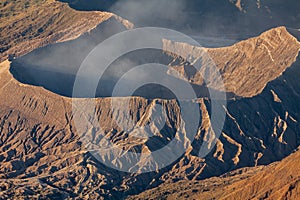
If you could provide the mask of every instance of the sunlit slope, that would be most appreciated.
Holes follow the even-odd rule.
[[[53,43],[60,42],[76,38],[82,34],[88,32],[93,29],[98,25],[112,17],[114,17],[122,23],[128,28],[130,28],[134,25],[120,18],[111,13],[103,12],[81,12],[73,10],[66,4],[51,0],[44,1],[1,1],[0,40],[0,60],[2,61],[6,59],[10,53],[16,56],[23,55],[37,48]]]

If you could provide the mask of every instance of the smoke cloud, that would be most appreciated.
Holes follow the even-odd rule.
[[[110,12],[111,11],[127,18],[138,26],[165,26],[163,27],[177,26],[181,24],[186,20],[186,16],[184,13],[186,6],[186,1],[182,0],[142,0],[138,1],[134,0],[126,0],[124,1],[118,1],[110,8]]]

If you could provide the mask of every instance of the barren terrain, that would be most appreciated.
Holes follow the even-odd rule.
[[[198,94],[196,99],[185,99],[186,104],[197,108],[200,114],[199,124],[194,138],[188,138],[189,132],[186,128],[190,122],[182,117],[178,101],[171,94],[164,98],[159,93],[166,94],[165,90],[153,86],[146,88],[134,96],[106,97],[90,98],[71,98],[72,87],[77,70],[85,57],[97,44],[113,34],[135,27],[132,23],[114,14],[100,11],[75,11],[66,4],[51,0],[38,2],[28,1],[28,5],[7,3],[1,2],[2,20],[0,24],[1,59],[0,70],[0,199],[51,199],[56,198],[93,199],[175,199],[299,199],[299,151],[295,152],[300,145],[299,127],[300,113],[300,89],[299,31],[282,26],[268,30],[257,36],[226,47],[218,48],[205,48],[169,40],[163,40],[163,51],[145,52],[150,57],[167,65],[169,70],[165,75],[174,77],[174,70],[180,73],[175,76],[182,81],[189,81]],[[220,108],[227,114],[224,127],[219,138],[215,138],[211,118],[212,101],[207,94],[207,87],[216,91],[221,90],[215,76],[206,65],[202,65],[201,72],[207,75],[205,82],[193,66],[194,62],[201,60],[203,51],[213,60],[223,79],[229,101]],[[174,138],[185,142],[186,151],[179,158],[161,170],[157,161],[139,155],[132,158],[128,152],[149,153],[164,147]],[[113,152],[126,160],[134,159],[133,166],[128,170],[136,173],[120,172],[103,164],[99,159],[125,170],[126,166],[112,157],[101,154],[96,156],[89,151],[81,136],[91,139],[91,145],[101,145],[100,131],[112,143],[124,151]],[[81,114],[79,122],[100,120],[102,131],[95,128],[78,131],[74,119],[72,99],[82,104],[82,108],[90,101],[95,103],[94,115],[88,116]],[[158,104],[166,111],[164,127],[160,130],[159,125],[164,120],[160,119],[158,123],[151,123]],[[134,136],[135,130],[148,124],[154,136],[149,138],[139,138]],[[125,130],[118,125],[119,121],[129,122],[129,119],[137,125]],[[203,159],[197,156],[202,145],[211,152]],[[145,169],[144,163],[157,168],[152,172],[139,174]],[[248,11],[237,1],[232,1],[240,11]],[[115,67],[125,67],[120,60]],[[147,61],[139,59],[129,65]],[[112,107],[112,101],[118,102],[117,106]],[[119,78],[118,73],[110,73],[117,76],[111,78]],[[107,82],[107,86],[111,86],[112,82]]]

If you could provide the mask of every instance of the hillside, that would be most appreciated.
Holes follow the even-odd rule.
[[[300,157],[299,150],[282,161],[266,166],[240,169],[223,175],[219,177],[216,177],[200,181],[182,181],[172,184],[164,184],[158,187],[127,199],[155,199],[159,198],[168,199],[195,199],[193,200],[201,199],[205,200],[206,199],[256,199],[299,199],[299,183],[300,177],[299,172],[299,161]]]
[[[90,31],[103,22],[111,18],[114,18],[128,28],[134,27],[131,23],[111,13],[105,12],[81,12],[71,9],[68,5],[52,0],[37,1],[31,0],[26,1],[19,1],[15,2],[5,1],[1,1],[0,40],[1,47],[0,48],[0,61],[4,61],[8,56],[10,54],[16,56],[21,56],[35,49],[46,45],[73,39],[78,37],[83,34]]]
[[[176,182],[180,180],[199,180],[219,175],[237,169],[271,163],[282,159],[294,151],[300,144],[298,133],[300,129],[298,122],[300,117],[298,111],[300,106],[295,102],[299,101],[298,89],[299,61],[294,61],[299,51],[299,42],[282,27],[267,32],[256,38],[247,40],[233,46],[219,49],[207,49],[215,60],[225,61],[224,52],[232,52],[237,47],[242,48],[234,54],[230,54],[226,57],[227,61],[243,63],[249,62],[249,67],[252,60],[244,56],[243,48],[247,49],[258,41],[264,44],[270,36],[281,35],[281,39],[276,44],[278,48],[271,53],[285,52],[286,42],[292,47],[282,57],[276,57],[276,62],[284,64],[271,76],[265,78],[263,83],[251,91],[249,87],[244,89],[254,96],[230,100],[225,111],[227,116],[221,137],[217,140],[217,144],[204,159],[197,156],[198,147],[205,141],[208,145],[214,140],[208,140],[211,133],[209,117],[210,101],[206,98],[201,98],[194,102],[189,102],[199,106],[201,114],[201,122],[198,128],[198,133],[185,154],[176,161],[166,168],[149,173],[139,174],[130,174],[116,171],[103,165],[91,154],[84,147],[75,129],[71,106],[71,99],[56,94],[39,87],[21,83],[14,78],[9,69],[11,64],[7,61],[1,64],[0,80],[2,85],[0,94],[1,110],[1,167],[1,194],[5,199],[12,195],[16,198],[34,197],[123,198],[133,194],[138,194],[148,188],[156,187],[162,183]],[[168,138],[173,138],[180,125],[181,119],[176,101],[159,99],[150,100],[140,97],[126,97],[117,99],[120,104],[118,108],[110,109],[111,98],[97,98],[97,116],[104,128],[108,138],[114,143],[129,151],[139,151],[148,152],[152,149],[157,149],[168,143]],[[168,110],[166,126],[162,129],[155,141],[136,140],[130,136],[131,132],[124,133],[117,125],[115,121],[124,120],[121,116],[128,116],[128,111],[122,104],[128,98],[130,102],[130,118],[136,123],[146,125],[150,119],[152,111],[156,109],[154,104],[158,103]],[[254,57],[256,52],[262,56],[261,60],[267,62],[275,68],[267,48],[263,48],[259,51],[253,51]],[[140,158],[135,167],[142,166],[147,160]],[[112,118],[112,113],[118,113],[118,119]],[[229,73],[226,69],[232,70],[232,67],[224,68],[224,74]],[[183,58],[173,57],[178,63]],[[188,141],[184,136],[186,132],[182,132],[181,138]],[[82,99],[82,103],[88,100]],[[96,137],[94,142],[98,141]]]
[[[272,81],[280,75],[290,66],[295,62],[299,52],[300,44],[297,40],[296,36],[294,36],[284,27],[280,27],[264,32],[260,36],[239,42],[229,47],[217,48],[205,48],[221,74],[224,82],[226,91],[234,93],[237,97],[252,97],[262,92],[268,82]],[[204,84],[203,77],[200,75],[210,70],[202,66],[201,71],[196,72],[191,69],[190,63],[184,63],[180,66],[173,66],[173,69],[177,70],[183,78],[187,79],[192,83],[200,85]],[[179,53],[177,55],[185,55],[185,59],[191,55],[196,58],[200,56],[203,48],[200,47],[196,48],[190,45],[170,41],[166,41],[164,45],[165,51],[172,49]],[[220,88],[214,80],[218,78],[213,75],[206,81],[207,86],[219,90]],[[299,35],[300,32],[294,32]]]

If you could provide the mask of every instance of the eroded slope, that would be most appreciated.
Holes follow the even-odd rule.
[[[252,97],[262,92],[268,82],[272,81],[279,76],[290,66],[296,61],[300,48],[300,44],[296,38],[288,32],[285,27],[279,27],[265,32],[257,37],[242,41],[232,46],[221,48],[205,49],[215,64],[222,76],[226,91],[231,92],[240,97]],[[206,66],[202,66],[200,70],[196,71],[186,63],[182,62],[184,64],[173,67],[182,75],[180,76],[195,84],[201,85],[205,83],[201,74],[210,74],[206,76],[206,85],[215,89],[221,89],[216,80],[218,75],[210,73],[210,65]],[[190,63],[197,62],[198,57],[203,58],[203,48],[196,47],[186,44],[169,41],[165,41],[165,51],[171,49],[181,55],[186,59],[191,55],[195,58]]]
[[[292,66],[286,65],[286,71],[281,75],[283,69],[278,70],[274,80],[268,83],[261,93],[249,98],[243,98],[229,101],[226,111],[227,115],[223,132],[216,145],[205,159],[197,157],[200,144],[212,144],[209,115],[210,109],[210,99],[199,99],[193,102],[199,106],[201,117],[197,135],[185,154],[168,167],[151,173],[139,174],[130,174],[118,172],[109,168],[102,164],[86,151],[78,136],[73,120],[71,105],[71,99],[62,97],[39,87],[22,84],[13,78],[9,71],[9,62],[2,63],[0,75],[1,87],[0,99],[1,105],[1,144],[1,189],[3,198],[13,195],[17,198],[32,197],[91,197],[122,198],[132,194],[136,194],[165,182],[172,182],[180,180],[197,180],[220,175],[226,172],[243,167],[268,164],[286,157],[298,147],[300,143],[299,134],[299,105],[300,95],[298,79],[300,71],[298,60]],[[170,138],[174,137],[180,118],[177,101],[171,100],[148,100],[138,97],[130,98],[130,106],[129,110],[122,105],[123,98],[119,98],[120,108],[111,109],[111,98],[97,99],[96,117],[100,119],[107,136],[112,142],[129,151],[148,151],[166,145]],[[153,102],[159,102],[168,112],[166,125],[152,143],[147,140],[134,140],[130,137],[131,132],[125,132],[118,127],[112,113],[118,113],[120,120],[125,115],[140,124],[148,124],[153,108]],[[288,65],[298,52],[297,41],[288,53],[283,49],[274,51],[285,52]],[[216,49],[213,55],[223,61],[223,49]],[[266,49],[262,52],[265,62],[270,62],[269,53]],[[286,35],[286,40],[296,41],[291,36]],[[227,61],[234,60],[230,54]],[[273,30],[276,36],[279,30]],[[280,27],[279,32],[285,30]]]
[[[139,195],[128,198],[129,199],[155,199],[159,198],[170,199],[217,199],[283,199],[288,200],[299,199],[299,183],[300,179],[299,168],[299,161],[300,157],[299,150],[282,161],[266,166],[262,167],[246,168],[239,170],[217,177],[201,181],[182,181],[172,184],[164,184],[154,189],[145,192]]]

